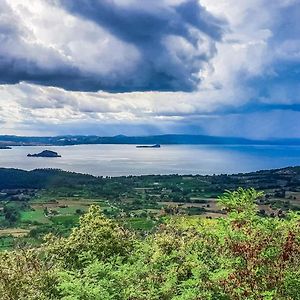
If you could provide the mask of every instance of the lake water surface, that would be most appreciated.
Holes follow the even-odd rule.
[[[75,146],[55,146],[15,147],[11,150],[0,150],[0,167],[18,168],[27,170],[31,170],[37,168],[57,168],[65,170],[101,176],[112,176],[154,174],[213,174],[246,172],[253,171],[290,166],[300,165],[300,146],[257,146],[253,145],[249,146],[233,145],[228,146],[220,145],[164,145],[160,148],[136,148],[135,145],[77,145]],[[27,153],[37,153],[47,149],[55,151],[63,156],[60,158],[41,158],[27,157]]]

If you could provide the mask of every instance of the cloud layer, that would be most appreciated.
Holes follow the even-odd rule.
[[[144,91],[149,90],[188,91],[196,89],[200,81],[199,72],[216,53],[215,43],[221,39],[226,26],[223,20],[212,15],[195,0],[188,0],[171,3],[164,1],[125,1],[98,0],[58,1],[35,0],[31,1],[10,0],[1,0],[1,15],[0,32],[1,36],[0,67],[2,83],[17,83],[21,81],[27,81],[43,85],[57,86],[70,90]]]
[[[1,9],[0,14],[0,133],[35,134],[64,134],[68,133],[95,134],[136,134],[180,132],[243,136],[259,138],[278,137],[300,137],[299,109],[300,105],[300,29],[298,25],[300,17],[300,4],[298,0],[246,0],[238,2],[231,0],[163,0],[157,1],[135,0],[0,0]]]

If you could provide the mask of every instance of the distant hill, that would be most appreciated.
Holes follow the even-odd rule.
[[[7,168],[0,168],[0,190],[5,189],[33,189],[52,188],[65,187],[72,188],[79,185],[85,188],[88,185],[96,185],[110,184],[109,189],[113,189],[115,183],[122,184],[124,189],[132,188],[133,182],[140,184],[140,180],[149,180],[155,182],[159,180],[167,180],[178,177],[183,178],[202,178],[209,182],[210,189],[215,185],[224,189],[235,189],[240,186],[245,187],[254,187],[258,189],[264,189],[286,187],[298,188],[300,185],[300,166],[296,166],[277,169],[263,170],[247,173],[211,175],[155,175],[111,177],[96,177],[91,175],[65,171],[58,169],[38,169],[27,171],[19,169]],[[140,187],[138,185],[133,187]],[[199,184],[197,180],[197,185]]]
[[[146,145],[157,144],[165,145],[170,144],[215,144],[234,145],[232,144],[249,145],[253,144],[262,145],[300,145],[300,139],[279,139],[259,140],[255,140],[233,137],[224,137],[201,135],[168,134],[163,135],[143,136],[130,136],[120,135],[108,137],[94,136],[72,135],[51,137],[34,137],[24,136],[4,135],[0,136],[0,146],[33,145],[56,145],[60,146],[67,145],[92,144],[137,144],[135,145],[144,144]]]
[[[39,169],[28,171],[18,169],[6,168],[0,168],[0,189],[9,189],[32,188],[37,189],[51,187],[66,186],[70,186],[78,184],[90,184],[94,182],[98,182],[98,178],[91,175],[82,174],[64,171],[56,169]]]

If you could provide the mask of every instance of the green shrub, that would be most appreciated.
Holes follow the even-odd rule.
[[[102,215],[98,206],[92,206],[89,212],[80,218],[80,225],[73,230],[69,237],[61,238],[49,236],[46,243],[40,248],[28,250],[24,259],[20,250],[3,254],[0,263],[0,291],[4,299],[16,299],[113,300],[235,300],[243,299],[254,300],[300,300],[300,218],[296,213],[289,213],[286,218],[270,218],[257,215],[256,199],[262,195],[252,189],[239,189],[234,192],[227,192],[219,200],[221,206],[228,211],[227,217],[218,219],[207,219],[196,217],[171,217],[165,224],[161,224],[156,231],[143,238],[135,235]]]

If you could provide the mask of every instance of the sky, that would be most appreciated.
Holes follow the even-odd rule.
[[[172,133],[201,134],[219,136],[233,136],[257,139],[280,138],[300,138],[300,0],[131,0],[0,0],[0,134],[35,135],[95,134],[108,136],[120,134],[133,135],[143,135]]]

